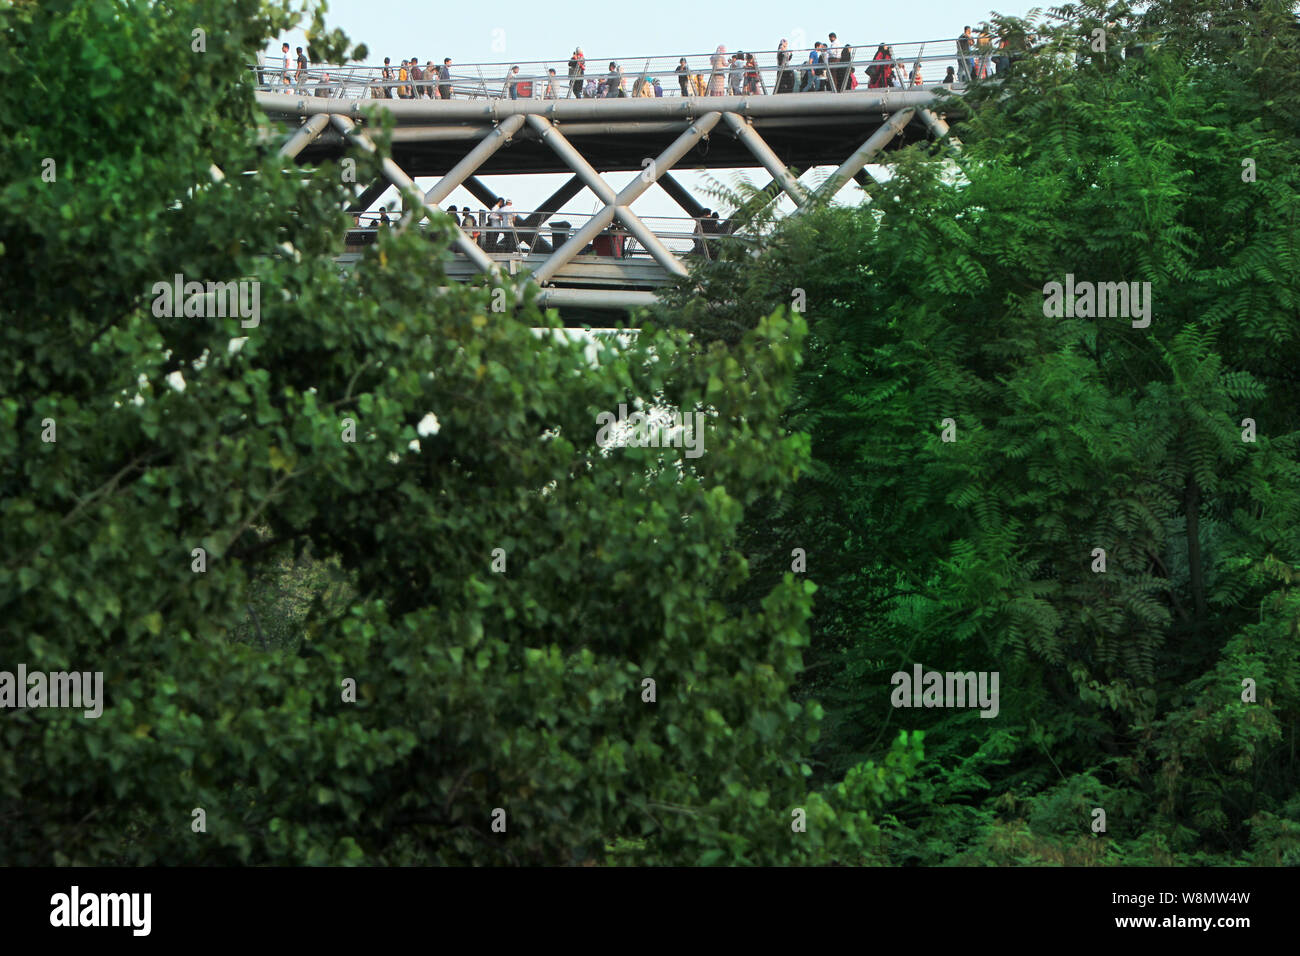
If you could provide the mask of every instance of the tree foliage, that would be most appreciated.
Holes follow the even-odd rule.
[[[274,152],[286,129],[263,141],[246,66],[265,39],[287,28],[293,11],[242,0],[189,3],[54,2],[0,8],[0,201],[11,211],[0,239],[0,662],[46,671],[103,671],[106,702],[99,720],[59,708],[6,711],[0,731],[0,860],[9,863],[483,863],[863,861],[873,852],[876,814],[917,766],[919,735],[810,793],[804,756],[818,732],[819,708],[790,699],[805,647],[812,585],[784,575],[744,614],[723,603],[749,576],[734,540],[747,506],[782,494],[807,458],[806,441],[782,426],[804,324],[774,308],[732,350],[647,324],[628,346],[595,348],[549,336],[560,322],[508,287],[501,312],[489,287],[447,286],[450,223],[385,235],[352,273],[339,274],[347,194],[337,167],[287,168]],[[654,397],[707,416],[700,459],[657,448],[597,448],[597,413]],[[153,308],[155,282],[258,282],[260,322],[208,315],[169,319]],[[316,56],[342,56],[346,40],[315,25]],[[357,154],[358,173],[379,177],[378,159]],[[807,832],[792,830],[792,811],[807,812]],[[206,31],[206,52],[192,49],[194,29]]]
[[[980,84],[950,110],[961,145],[906,150],[859,206],[822,206],[773,228],[758,215],[747,247],[695,276],[706,296],[681,288],[663,311],[702,338],[736,343],[767,306],[803,295],[811,331],[788,422],[811,436],[812,463],[791,494],[768,501],[746,526],[743,548],[757,571],[740,603],[755,601],[800,546],[817,587],[812,657],[800,689],[827,707],[817,779],[834,779],[855,761],[876,756],[900,728],[928,733],[924,778],[891,815],[889,858],[896,862],[1279,862],[1296,859],[1297,589],[1300,560],[1300,292],[1298,40],[1290,4],[1183,4],[1214,25],[1213,45],[1180,30],[1174,5],[1157,5],[1145,15],[1097,5],[1056,10],[1054,24],[1000,20],[998,30],[1038,38],[1037,51],[996,83]],[[889,675],[917,663],[939,671],[1000,671],[1002,704],[996,720],[968,710],[891,708]],[[1047,315],[1046,283],[1077,281],[1151,283],[1151,322]],[[1102,23],[1114,31],[1106,53],[1091,51],[1087,38]],[[1091,831],[1093,808],[1108,812],[1105,834]],[[1244,680],[1255,681],[1257,699],[1246,702]]]

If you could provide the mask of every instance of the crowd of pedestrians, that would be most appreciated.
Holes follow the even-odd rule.
[[[487,252],[504,253],[526,252],[539,244],[540,229],[531,218],[520,219],[511,200],[500,197],[490,209],[450,206],[446,210],[474,243]],[[733,220],[722,219],[717,211],[705,208],[694,219],[691,253],[711,259],[717,258],[719,241],[733,232]],[[632,248],[624,243],[629,238],[618,228],[611,226],[586,247],[582,252],[618,257],[630,254]],[[367,231],[390,228],[394,223],[385,208],[376,213],[353,214],[354,233],[348,238],[351,245],[365,244]],[[549,228],[558,245],[569,236],[570,223],[554,221]]]
[[[919,61],[909,70],[887,42],[879,44],[869,60],[831,31],[826,42],[816,42],[805,59],[797,62],[786,38],[781,40],[776,53],[775,76],[766,75],[755,54],[742,51],[730,53],[720,44],[709,58],[708,69],[693,69],[683,56],[674,69],[681,96],[765,95],[771,93],[820,92],[846,92],[860,88],[902,88],[925,85]],[[553,67],[540,79],[521,74],[519,65],[509,68],[499,94],[512,99],[660,97],[665,94],[658,77],[637,76],[629,87],[621,66],[612,60],[605,71],[594,69],[589,75],[585,54],[579,45],[567,62],[567,77],[562,81]],[[456,90],[450,57],[444,57],[440,66],[427,59],[422,67],[418,56],[403,60],[395,68],[387,56],[378,74],[369,83],[369,95],[375,98],[418,99],[451,99]],[[968,25],[956,39],[957,68],[949,67],[942,85],[966,84],[1009,72],[1018,56],[1009,36],[993,37],[985,28],[976,33]],[[278,83],[268,82],[264,58],[259,58],[259,83],[302,94],[308,93],[308,60],[300,46],[294,54],[284,42]],[[319,75],[314,90],[316,96],[341,95],[341,84],[331,82],[327,72]],[[489,93],[486,82],[468,83],[461,77],[461,95],[469,85],[476,96]]]

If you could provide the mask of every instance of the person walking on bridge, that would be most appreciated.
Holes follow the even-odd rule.
[[[442,66],[438,69],[439,87],[439,92],[442,99],[449,100],[452,96],[452,81],[450,69],[452,62],[451,57],[445,57]]]
[[[623,80],[622,71],[616,62],[611,61],[609,65],[609,71],[606,81],[604,94],[605,98],[625,97],[626,93],[623,88]]]
[[[729,91],[731,95],[742,95],[744,91],[744,52],[736,52],[731,58],[729,72]]]
[[[690,85],[691,75],[686,58],[681,57],[675,71],[677,75],[682,97],[690,95],[689,91]]]
[[[568,63],[568,76],[571,82],[572,93],[574,98],[582,98],[584,94],[583,90],[585,69],[585,59],[581,47],[577,47]]]
[[[761,95],[761,77],[756,58],[754,54],[745,54],[744,91],[746,95]]]
[[[777,78],[774,93],[785,93],[792,92],[794,87],[794,73],[789,67],[792,54],[789,50],[787,39],[782,39],[779,44],[777,54]]]
[[[975,42],[971,26],[965,25],[963,34],[957,38],[958,63],[961,71],[961,76],[963,83],[969,83],[975,73],[975,59],[971,56]]]
[[[881,62],[887,59],[886,45],[881,43],[873,56],[872,65],[866,69],[869,88],[880,88],[887,85],[886,66]]]
[[[847,43],[841,49],[838,58],[833,58],[836,65],[831,68],[833,83],[833,89],[837,92],[846,92],[849,88],[849,77],[853,55],[852,47]]]
[[[714,55],[710,56],[711,73],[708,85],[708,96],[720,96],[725,95],[726,83],[727,58],[725,45],[718,45]]]

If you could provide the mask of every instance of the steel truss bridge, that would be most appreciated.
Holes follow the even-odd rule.
[[[683,95],[670,68],[654,74],[674,80],[662,95],[577,97],[566,75],[537,82],[525,97],[511,80],[496,94],[485,85],[474,95],[440,97],[435,84],[391,84],[407,97],[385,97],[377,68],[318,68],[331,84],[318,92],[296,92],[274,68],[256,97],[267,117],[293,130],[279,146],[281,156],[307,164],[342,159],[348,147],[377,150],[365,127],[371,109],[387,110],[395,123],[390,154],[378,182],[362,184],[350,210],[359,217],[340,262],[356,261],[362,244],[373,239],[376,224],[368,211],[391,185],[401,190],[407,210],[395,226],[402,229],[432,213],[461,185],[488,208],[499,198],[483,177],[529,174],[568,174],[538,209],[518,214],[506,230],[459,225],[448,277],[469,280],[484,274],[526,276],[539,288],[539,304],[566,308],[628,310],[652,303],[658,286],[687,275],[690,256],[711,256],[726,235],[700,229],[704,206],[672,175],[675,170],[759,168],[769,174],[768,196],[787,195],[798,211],[816,199],[833,195],[851,179],[867,182],[866,164],[881,161],[888,151],[949,134],[944,116],[959,110],[961,87],[888,86],[905,72],[902,59],[854,62],[857,88],[830,63],[820,76],[808,63],[777,67],[772,52],[735,95],[729,92],[730,74],[699,70],[723,95]],[[632,206],[656,184],[685,212],[679,220],[639,216]],[[603,204],[598,212],[561,225],[554,218],[586,188]],[[836,167],[820,185],[807,185],[795,175],[819,166]],[[628,170],[640,173],[618,191],[603,176]],[[918,52],[912,66],[918,73],[926,60],[954,61],[951,55],[929,58]],[[632,88],[648,90],[651,59]],[[820,83],[825,87],[800,93],[783,90]],[[436,180],[428,191],[416,186],[415,177]]]

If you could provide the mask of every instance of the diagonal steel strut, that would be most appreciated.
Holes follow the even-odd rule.
[[[292,159],[297,157],[305,147],[311,143],[329,124],[329,114],[318,114],[311,117],[288,138],[279,151],[279,157]]]
[[[808,201],[809,197],[806,191],[790,173],[785,165],[751,125],[741,115],[731,112],[724,112],[723,117],[749,151],[768,171],[797,205],[802,206]]]
[[[477,170],[481,165],[504,145],[524,124],[524,116],[514,115],[508,117],[489,133],[458,163],[425,194],[425,204],[435,206],[440,203]]]
[[[901,132],[917,111],[913,108],[906,108],[893,114],[847,159],[822,184],[815,192],[818,197],[830,199],[851,179],[870,162],[873,157]]]
[[[400,190],[422,206],[427,213],[441,213],[439,209],[424,202],[421,192],[414,182],[391,158],[385,157],[382,162],[384,174]],[[481,271],[499,277],[500,271],[495,262],[486,255],[456,223],[456,244]],[[363,132],[356,131],[351,120],[341,114],[332,114],[331,119],[332,124],[351,141],[367,152],[374,153],[378,150],[372,140]]]

